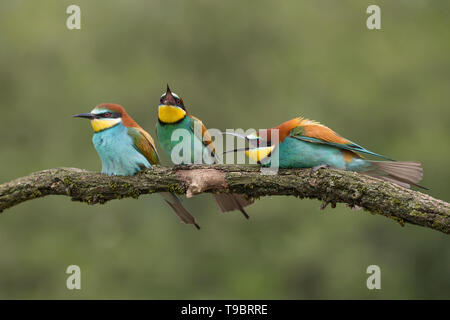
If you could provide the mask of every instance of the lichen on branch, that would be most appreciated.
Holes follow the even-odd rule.
[[[141,195],[167,191],[190,196],[204,192],[215,193],[224,193],[229,192],[247,195],[252,198],[275,195],[294,196],[301,198],[311,198],[335,205],[339,203],[345,203],[352,207],[358,206],[372,213],[386,216],[403,224],[408,223],[422,226],[450,234],[450,204],[417,191],[403,188],[394,184],[353,172],[331,169],[321,169],[315,172],[308,169],[280,169],[276,175],[261,175],[260,167],[245,165],[184,165],[171,167],[155,166],[135,176],[109,176],[74,168],[59,168],[40,171],[0,185],[0,212],[23,202],[49,195],[62,195],[71,197],[75,201],[79,201],[91,204],[104,203],[111,200],[131,197],[136,199]]]

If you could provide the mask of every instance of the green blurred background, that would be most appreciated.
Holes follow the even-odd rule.
[[[73,114],[90,111],[99,102],[121,103],[138,122],[155,137],[156,107],[167,82],[182,96],[190,112],[214,128],[268,128],[300,114],[322,122],[348,138],[376,152],[401,160],[422,161],[425,172],[424,185],[430,187],[430,195],[449,201],[450,79],[450,1],[204,1],[28,1],[1,1],[0,6],[0,46],[1,156],[0,183],[43,169],[64,166],[100,171],[100,162],[91,142],[92,130],[88,122],[70,118]],[[391,220],[341,206],[319,212],[320,202],[286,197],[264,197],[248,209],[251,221],[244,221],[239,213],[220,215],[209,194],[183,201],[203,226],[201,232],[180,223],[159,196],[144,196],[137,200],[123,200],[95,206],[72,202],[66,197],[48,197],[24,203],[0,215],[0,299],[30,298],[247,299],[362,298],[450,298],[450,237],[436,231],[409,225],[403,228]],[[82,267],[82,290],[67,291],[65,269],[73,263]],[[383,30],[371,31],[366,28],[367,5],[380,4]],[[373,263],[381,267],[381,290],[369,291],[366,286],[366,268]],[[72,3],[81,6],[81,30],[66,29],[66,7]]]

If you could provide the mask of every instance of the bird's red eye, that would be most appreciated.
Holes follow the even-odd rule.
[[[107,112],[105,114],[104,112],[104,117],[107,118],[111,117],[111,113]]]

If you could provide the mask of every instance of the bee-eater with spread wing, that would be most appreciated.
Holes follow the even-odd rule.
[[[163,149],[170,157],[173,149],[180,141],[172,141],[172,134],[178,129],[184,129],[187,134],[190,138],[190,145],[192,150],[191,154],[191,158],[188,163],[193,163],[196,156],[203,157],[204,153],[212,156],[212,162],[218,163],[219,161],[215,154],[215,148],[212,142],[212,139],[203,123],[197,118],[188,113],[182,99],[177,94],[172,93],[168,85],[166,92],[161,96],[158,108],[158,121],[156,126],[158,139],[160,144]],[[213,194],[215,199],[221,212],[237,210],[241,211],[248,220],[248,216],[243,207],[250,205],[253,201],[245,198],[245,196],[236,194]],[[200,128],[200,130],[195,130],[195,128]]]
[[[264,166],[270,166],[270,156],[275,153],[275,149],[278,148],[278,167],[283,168],[310,168],[317,169],[323,167],[330,167],[359,172],[386,180],[408,188],[412,185],[425,188],[417,184],[423,178],[423,170],[421,164],[417,162],[406,162],[394,161],[384,156],[370,151],[351,141],[346,139],[327,127],[317,122],[302,117],[298,117],[283,123],[276,127],[258,131],[255,135],[239,136],[249,141],[249,148],[231,150],[234,151],[245,151],[247,156]],[[389,161],[377,161],[364,159],[363,155],[369,155]],[[278,130],[276,135],[275,130]]]
[[[89,113],[78,114],[74,116],[89,119],[94,130],[93,141],[94,146],[97,151],[102,163],[102,173],[109,175],[117,175],[130,176],[159,163],[158,155],[152,137],[130,117],[122,106],[116,104],[104,103],[97,106]],[[160,193],[169,205],[175,212],[182,222],[188,224],[192,224],[198,229],[200,229],[193,216],[183,207],[179,198],[175,195],[169,192]]]

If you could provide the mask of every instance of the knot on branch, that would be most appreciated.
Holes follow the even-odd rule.
[[[265,196],[279,195],[318,199],[330,203],[334,206],[338,203],[345,203],[354,208],[360,207],[372,213],[400,221],[422,226],[450,234],[450,204],[417,191],[404,188],[391,183],[357,173],[333,169],[323,169],[311,175],[310,169],[280,169],[277,175],[262,175],[258,166],[226,165],[183,165],[169,168],[160,166],[154,166],[135,176],[108,176],[74,168],[60,168],[40,171],[0,185],[0,212],[23,202],[48,195],[57,195],[68,196],[77,201],[85,202],[89,204],[104,203],[113,199],[120,199],[129,197],[137,198],[141,195],[162,192],[171,192],[179,194],[185,194],[190,197],[203,192],[241,194],[254,198]]]
[[[187,198],[190,198],[197,194],[199,194],[209,190],[218,189],[227,189],[227,184],[225,178],[225,173],[215,169],[194,169],[190,170],[181,170],[176,173],[188,186],[186,193]]]

